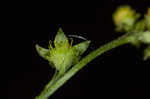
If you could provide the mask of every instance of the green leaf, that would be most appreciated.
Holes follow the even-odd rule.
[[[67,44],[68,46],[69,42],[68,44],[68,39],[65,35],[61,28],[60,27],[55,38],[54,43],[54,44],[56,48],[60,46],[65,46]]]
[[[40,45],[36,45],[36,49],[39,55],[42,57],[47,60],[47,56],[49,56],[49,50],[39,46]]]
[[[90,41],[86,41],[82,42],[72,47],[75,49],[75,50],[79,52],[79,55],[81,55],[85,52],[88,47],[90,43]]]

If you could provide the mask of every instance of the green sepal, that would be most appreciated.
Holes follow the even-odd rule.
[[[68,40],[68,39],[65,35],[62,29],[60,27],[56,35],[54,42],[54,44],[56,48],[61,46],[65,46],[69,45]]]
[[[86,41],[82,42],[78,44],[73,46],[73,50],[74,49],[79,53],[77,54],[82,55],[87,49],[90,43],[90,41]]]
[[[47,60],[47,58],[49,55],[49,50],[38,45],[35,46],[37,51],[40,56],[46,60]]]

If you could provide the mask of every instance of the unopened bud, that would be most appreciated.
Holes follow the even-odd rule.
[[[126,30],[126,31],[130,30],[130,29],[134,24],[137,19],[138,17],[139,19],[139,14],[138,14],[132,9],[128,6],[123,6],[119,7],[113,15],[113,19],[116,26],[117,26],[117,30],[119,31]]]

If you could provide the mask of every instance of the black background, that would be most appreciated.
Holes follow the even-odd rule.
[[[66,35],[74,34],[82,36],[92,41],[90,46],[87,52],[83,56],[87,55],[91,51],[108,42],[115,39],[123,34],[114,32],[114,25],[112,21],[112,14],[119,5],[123,5],[128,4],[138,12],[142,13],[142,14],[146,13],[147,8],[150,4],[150,1],[140,0],[102,0],[99,4],[95,6],[87,5],[80,7],[78,5],[72,6],[58,6],[52,7],[41,5],[37,5],[30,10],[27,15],[29,23],[24,24],[22,27],[28,25],[29,31],[25,33],[20,34],[20,43],[15,45],[20,47],[21,51],[17,53],[21,54],[21,58],[17,56],[17,64],[9,68],[8,83],[8,99],[34,99],[35,96],[38,95],[53,75],[54,71],[48,64],[48,62],[42,59],[37,53],[35,49],[35,44],[38,44],[46,48],[49,40],[53,40],[59,27],[62,27]],[[150,61],[142,61],[142,48],[138,49],[131,45],[123,45],[105,53],[91,62],[82,69],[54,94],[52,95],[51,99],[55,99],[86,98],[91,97],[91,98],[114,97],[131,97],[135,96],[139,97],[141,96],[143,97],[148,95],[148,90],[147,92],[149,81],[148,83],[149,75],[148,77],[149,70],[148,68]],[[77,43],[83,40],[79,39],[75,39],[73,43]],[[26,27],[24,30],[20,30],[20,32],[26,30]],[[20,19],[24,21],[24,18]],[[29,45],[32,43],[31,47]]]

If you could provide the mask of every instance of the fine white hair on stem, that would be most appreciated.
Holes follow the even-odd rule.
[[[76,35],[69,35],[67,36],[77,38],[87,41],[88,39],[82,36]],[[89,48],[91,49],[95,49],[91,46]],[[91,45],[92,45],[92,44],[91,43]]]
[[[68,35],[69,37],[73,37],[85,40],[87,40],[87,39],[81,36],[75,35]]]
[[[77,38],[87,41],[88,39],[87,38],[77,35],[69,35],[67,36]],[[90,47],[88,48],[93,49],[95,48],[92,47],[92,43]]]

